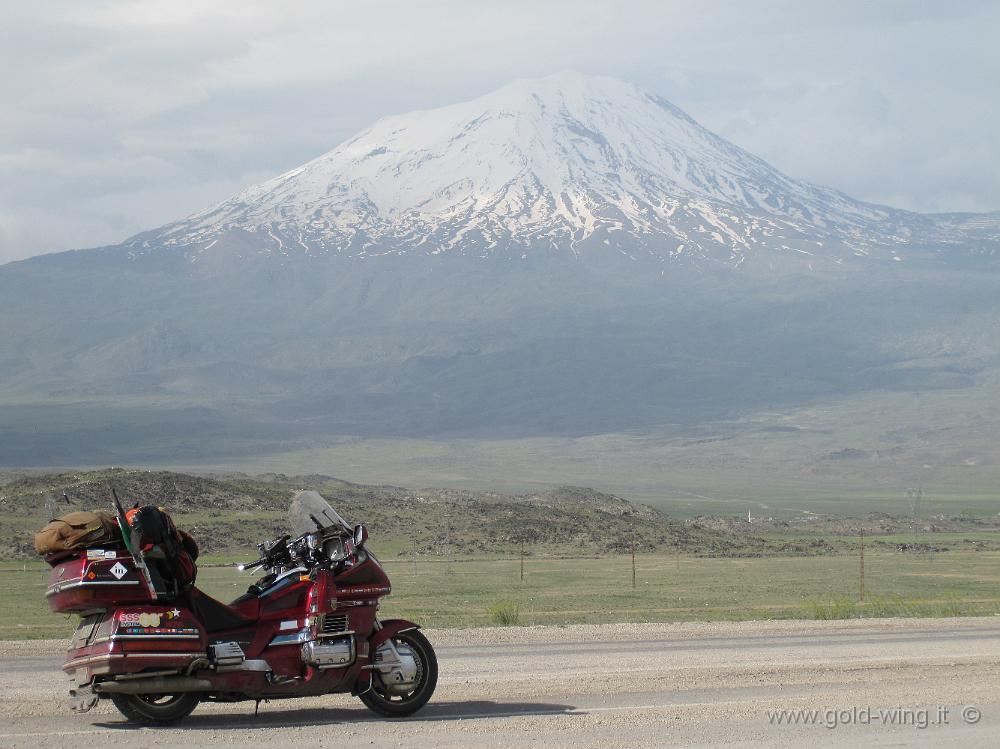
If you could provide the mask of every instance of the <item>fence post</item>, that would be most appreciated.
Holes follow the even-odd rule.
[[[865,573],[864,550],[864,531],[863,526],[860,529],[860,544],[859,567],[859,598],[861,603],[864,603],[865,597]]]
[[[635,589],[636,587],[636,572],[635,549],[635,543],[633,542],[631,546],[631,553],[632,575],[632,588]]]

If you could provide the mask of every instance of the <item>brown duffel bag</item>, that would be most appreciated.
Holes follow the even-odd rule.
[[[35,547],[38,555],[44,555],[71,550],[120,543],[121,537],[117,521],[113,515],[101,510],[73,512],[49,522],[45,527],[35,534]]]

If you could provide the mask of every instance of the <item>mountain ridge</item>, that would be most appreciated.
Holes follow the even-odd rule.
[[[643,255],[660,262],[693,259],[739,265],[757,253],[768,252],[810,262],[842,262],[872,254],[883,260],[903,261],[900,253],[924,253],[928,245],[972,243],[975,252],[993,255],[1000,246],[1000,218],[987,213],[971,217],[980,225],[971,229],[963,221],[864,203],[841,192],[788,177],[759,158],[708,131],[669,101],[613,78],[585,76],[569,71],[539,79],[519,80],[471,101],[383,118],[325,154],[197,214],[123,243],[133,253],[159,247],[181,247],[195,264],[217,246],[229,244],[244,257],[263,254],[288,257],[330,254],[353,256],[456,253],[483,256],[505,253],[515,257],[543,250],[577,255],[606,248],[631,258]]]

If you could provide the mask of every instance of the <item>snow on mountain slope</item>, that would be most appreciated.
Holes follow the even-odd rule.
[[[834,190],[791,179],[759,159],[706,130],[669,102],[616,79],[562,73],[538,80],[520,80],[474,100],[437,109],[387,117],[319,158],[247,190],[214,208],[126,243],[133,248],[163,245],[189,247],[195,258],[227,238],[256,253],[368,255],[398,253],[524,254],[542,248],[578,253],[610,250],[633,256],[649,253],[661,260],[690,256],[737,264],[757,249],[834,260],[875,252],[888,259],[935,228],[932,218],[856,201]]]

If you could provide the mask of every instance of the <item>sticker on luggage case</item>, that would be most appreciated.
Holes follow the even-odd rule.
[[[138,626],[146,628],[155,628],[160,626],[161,620],[161,614],[158,612],[124,612],[119,615],[119,620],[122,625],[129,626]]]

